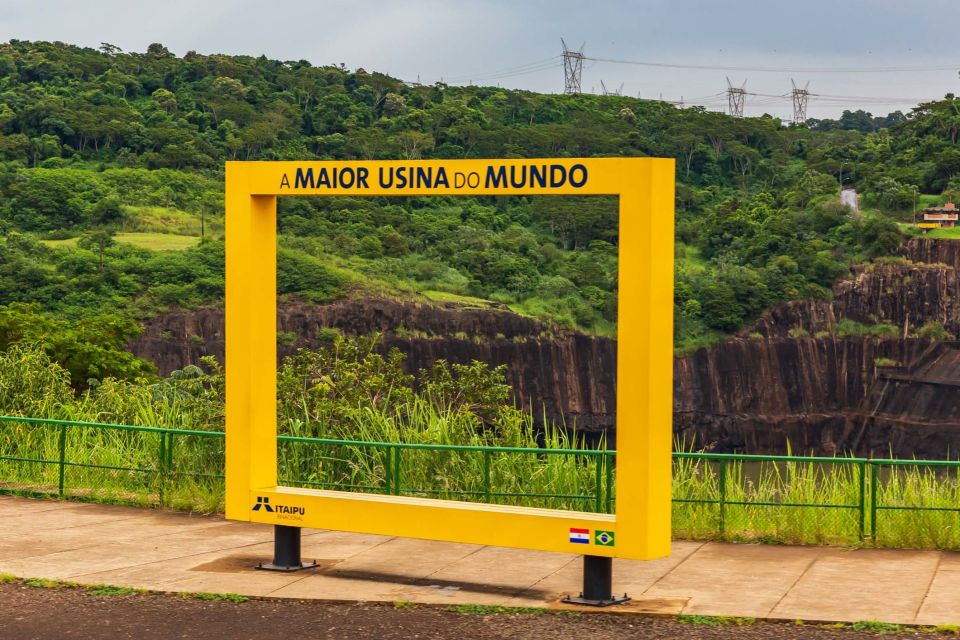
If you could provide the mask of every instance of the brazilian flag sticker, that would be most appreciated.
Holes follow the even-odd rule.
[[[615,539],[614,532],[611,531],[597,530],[594,535],[594,540],[597,545],[604,546],[615,546]]]

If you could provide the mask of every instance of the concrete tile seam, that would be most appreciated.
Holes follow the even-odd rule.
[[[914,613],[913,620],[916,621],[919,616],[924,604],[927,600],[930,594],[933,585],[939,571],[939,568],[943,560],[943,552],[937,552],[937,562],[932,572],[923,597],[920,601]]]
[[[820,559],[822,555],[818,554],[811,558],[811,559],[797,577],[786,589],[774,605],[769,610],[768,615],[771,615],[780,605],[803,578]]]
[[[659,577],[645,589],[639,595],[645,595],[657,586],[662,581],[673,573],[699,553],[708,543],[707,541],[702,541],[695,549],[679,562]]]

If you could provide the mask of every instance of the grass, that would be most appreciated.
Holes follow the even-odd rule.
[[[712,627],[733,625],[738,626],[747,626],[755,623],[756,619],[752,617],[718,616],[690,615],[681,614],[677,616],[677,621],[683,624],[687,624]]]
[[[73,238],[49,240],[40,240],[41,243],[52,248],[72,248],[76,246],[79,239],[77,236]]]
[[[50,589],[55,589],[71,587],[77,587],[78,583],[56,579],[36,578],[27,578],[22,581],[23,585],[35,588]]]
[[[102,597],[122,597],[141,594],[146,592],[146,590],[113,585],[90,585],[85,588],[87,595]]]
[[[677,241],[675,253],[675,263],[677,266],[685,269],[692,273],[703,271],[708,268],[708,263],[706,259],[702,257],[700,248]]]
[[[200,241],[199,235],[196,236],[154,232],[117,232],[113,237],[116,242],[130,244],[138,247],[155,251],[181,251],[198,245]],[[69,239],[41,240],[43,244],[55,248],[71,248],[76,247],[79,238],[67,238]]]
[[[127,205],[123,207],[124,215],[121,231],[129,232],[163,233],[190,236],[201,236],[201,217],[199,213],[188,212],[174,208],[154,206],[137,206]],[[205,231],[209,235],[222,233],[223,228],[222,216],[207,215],[204,221]]]
[[[534,607],[519,607],[491,605],[465,604],[446,606],[444,610],[448,612],[464,615],[474,615],[481,616],[511,614],[514,615],[543,615],[547,614],[556,615],[579,615],[579,611],[556,610]]]
[[[955,227],[951,228],[938,228],[929,230],[925,235],[925,237],[933,239],[960,239],[960,227]]]
[[[118,233],[113,237],[116,241],[155,251],[178,251],[187,249],[198,245],[200,241],[199,236],[192,236],[163,233],[130,232],[132,233]]]
[[[475,307],[489,308],[493,303],[489,300],[465,295],[461,295],[444,291],[428,290],[422,290],[421,294],[433,302],[450,302]]]
[[[177,595],[184,598],[191,598],[204,601],[219,602],[228,602],[236,604],[241,604],[249,601],[249,597],[234,593],[220,593],[198,592],[181,592]]]

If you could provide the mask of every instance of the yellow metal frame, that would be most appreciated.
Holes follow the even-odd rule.
[[[647,158],[318,162],[227,162],[226,173],[226,515],[228,519],[386,535],[625,558],[650,559],[669,555],[671,502],[672,340],[674,221],[674,160]],[[569,195],[619,195],[619,266],[616,515],[284,487],[277,480],[276,198],[286,196]],[[589,543],[571,543],[571,529],[588,529]],[[597,532],[609,532],[614,545],[597,544]]]

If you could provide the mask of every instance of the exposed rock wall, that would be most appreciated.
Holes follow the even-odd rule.
[[[811,335],[823,331],[832,331],[838,322],[846,318],[866,324],[887,323],[896,326],[905,337],[930,320],[939,322],[953,335],[960,336],[960,242],[915,238],[906,242],[901,249],[902,259],[856,266],[849,277],[842,279],[834,286],[832,300],[801,300],[785,302],[768,311],[751,327],[741,332],[742,337],[755,332],[767,337],[788,337],[792,329],[803,329]]]
[[[931,319],[960,337],[960,242],[914,239],[903,245],[903,260],[856,268],[851,276],[835,285],[833,301],[797,300],[778,305],[738,337],[674,360],[674,430],[688,445],[722,451],[785,453],[788,444],[796,452],[939,458],[960,453],[960,382],[960,346],[902,337]],[[280,310],[279,329],[297,338],[280,349],[286,354],[301,346],[319,347],[322,328],[334,327],[349,333],[384,332],[383,350],[396,346],[406,353],[409,372],[427,367],[439,357],[458,363],[477,359],[506,367],[519,404],[585,430],[611,430],[615,425],[616,341],[555,330],[542,323],[498,309],[404,303],[388,300],[351,300],[323,306],[289,305]],[[221,309],[170,312],[154,319],[131,346],[134,352],[155,362],[164,374],[208,354],[223,358],[223,318]],[[900,339],[837,337],[833,329],[845,317],[865,323],[887,322],[899,327]],[[803,328],[809,337],[789,338],[795,328]]]
[[[429,366],[440,357],[456,364],[480,360],[495,366],[506,365],[508,381],[513,387],[517,403],[533,409],[534,414],[586,430],[605,430],[614,427],[616,341],[572,332],[553,332],[543,323],[502,310],[416,304],[379,299],[347,300],[324,306],[294,304],[281,308],[278,319],[279,329],[296,339],[280,343],[281,358],[301,347],[316,348],[322,344],[321,329],[332,327],[354,335],[377,331],[385,334],[379,348],[386,351],[395,346],[408,356],[404,365],[410,373]],[[223,310],[210,308],[193,311],[176,311],[159,316],[147,323],[144,333],[131,344],[132,352],[154,362],[163,374],[197,361],[206,354],[224,361]]]
[[[920,340],[833,337],[821,339],[732,340],[675,360],[674,432],[687,445],[721,452],[782,453],[788,450],[828,455],[894,456],[940,458],[960,450],[960,378],[960,345]],[[902,366],[878,366],[892,363]]]

